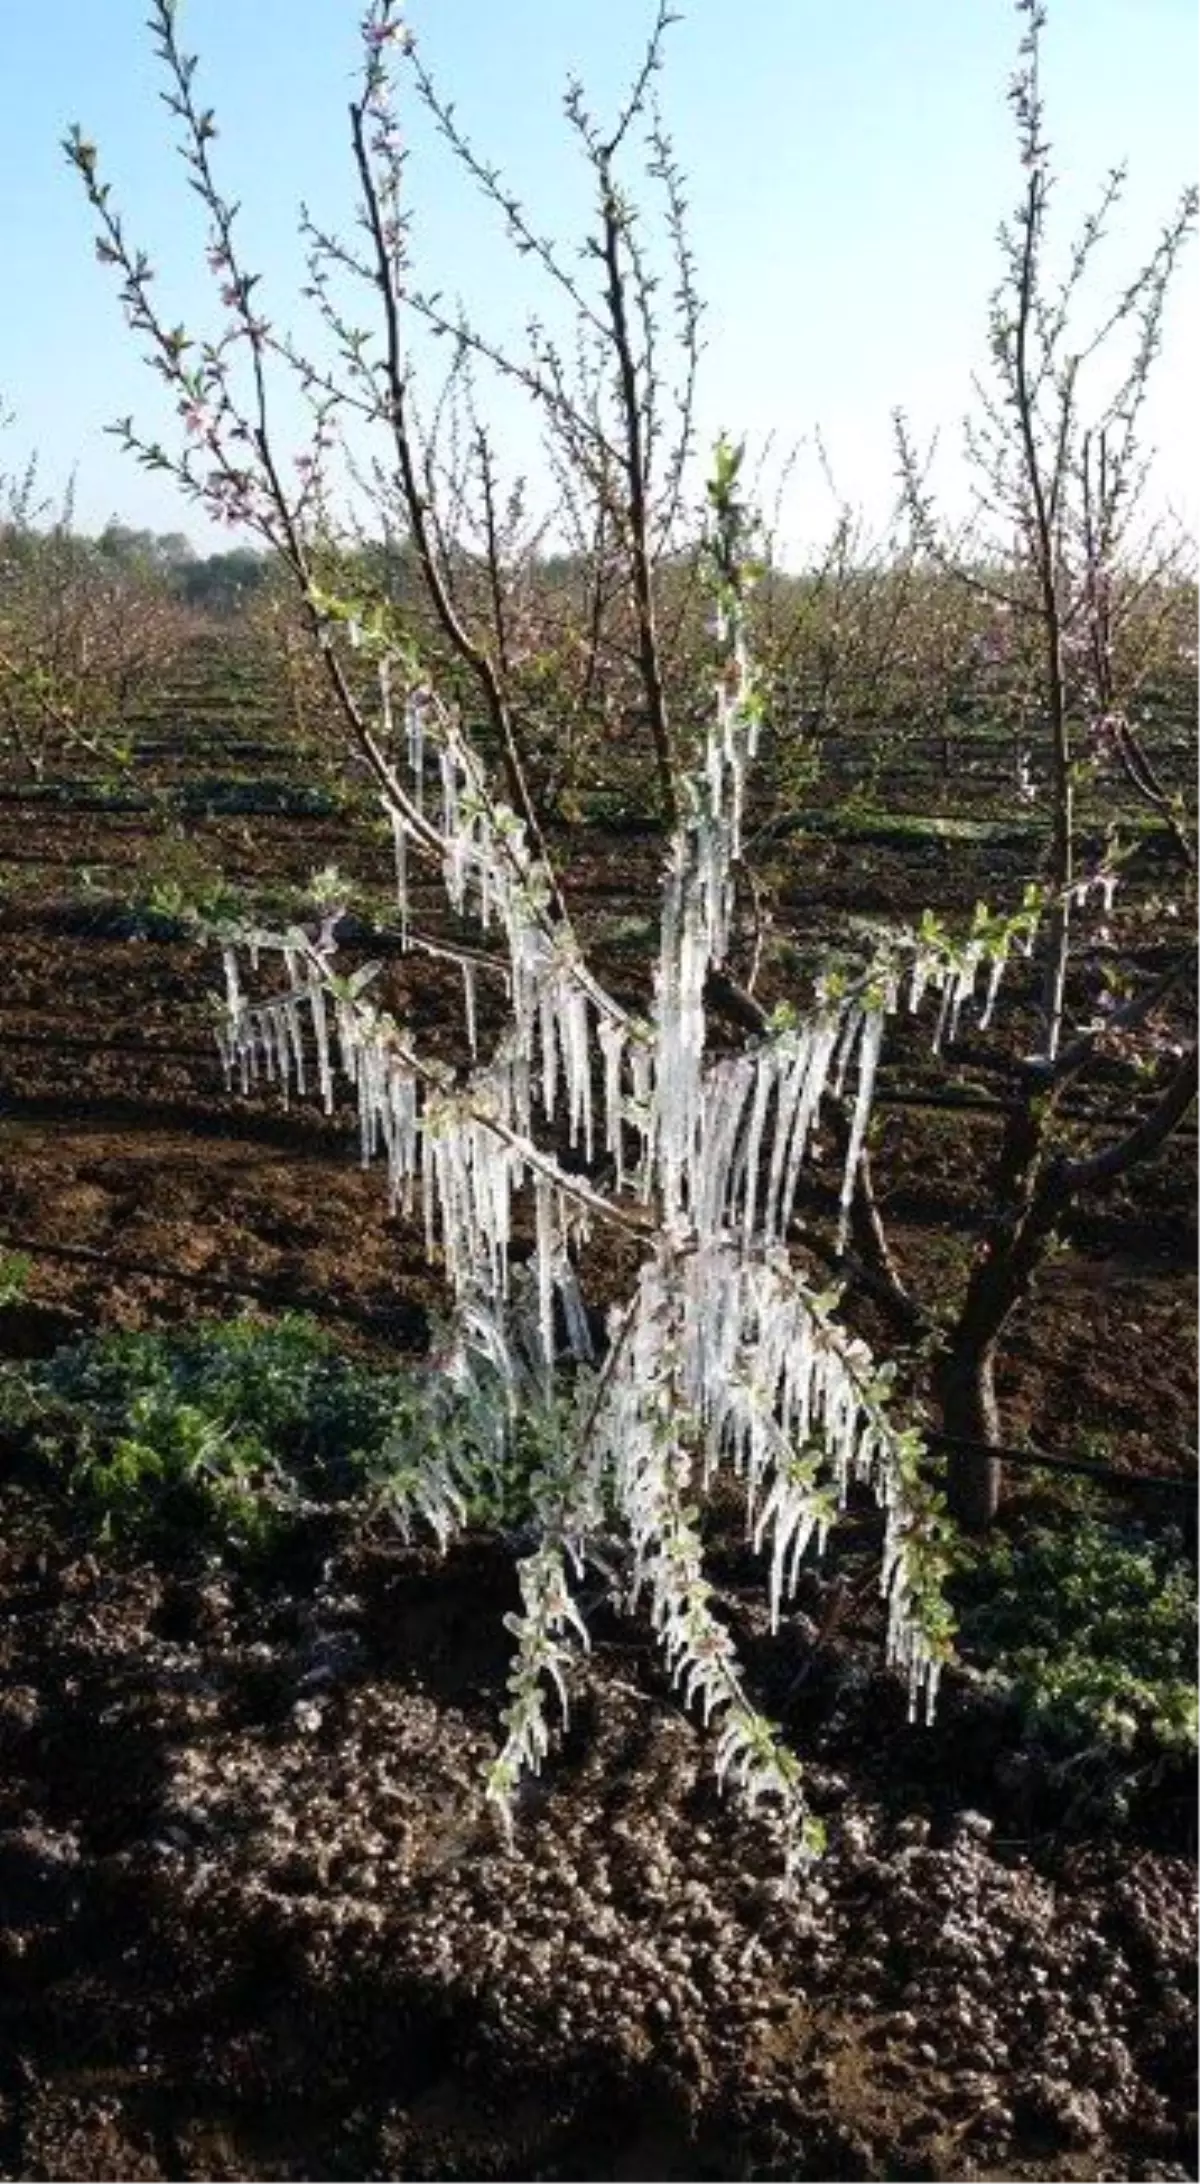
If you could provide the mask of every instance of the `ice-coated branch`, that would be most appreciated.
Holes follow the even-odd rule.
[[[243,995],[235,947],[226,947],[225,1065],[249,1083],[260,1068],[303,1090],[308,1043],[327,1106],[336,1066],[356,1089],[363,1160],[385,1154],[393,1201],[421,1213],[455,1303],[449,1374],[473,1417],[488,1416],[487,1463],[503,1469],[533,1417],[546,1455],[532,1492],[539,1544],[520,1564],[522,1600],[503,1747],[488,1786],[506,1804],[523,1769],[540,1765],[550,1747],[549,1692],[564,1709],[571,1644],[583,1626],[569,1583],[614,1521],[628,1546],[630,1595],[644,1598],[673,1677],[717,1733],[717,1768],[773,1811],[794,1862],[815,1842],[795,1756],[753,1706],[705,1572],[695,1504],[723,1469],[741,1484],[748,1535],[766,1560],[772,1624],[779,1625],[807,1553],[819,1550],[853,1486],[867,1486],[884,1511],[889,1657],[906,1677],[913,1716],[931,1713],[950,1626],[938,1591],[945,1562],[943,1519],[922,1478],[920,1440],[892,1423],[885,1377],[789,1260],[787,1244],[811,1137],[831,1093],[847,1104],[843,1214],[850,1208],[887,1016],[938,997],[937,1036],[949,1035],[985,975],[985,1016],[1011,947],[1031,941],[1036,905],[1007,920],[980,911],[962,943],[928,919],[917,932],[881,934],[859,962],[825,966],[809,1008],[783,1012],[734,1054],[710,1053],[707,991],[726,954],[746,787],[758,733],[756,679],[746,643],[737,455],[722,450],[712,497],[717,673],[707,744],[684,792],[664,866],[660,943],[649,1023],[633,1021],[596,979],[517,817],[495,801],[457,717],[418,688],[405,701],[405,793],[391,801],[403,930],[407,928],[405,844],[435,838],[449,905],[493,935],[507,985],[508,1017],[486,1053],[470,992],[464,997],[470,1062],[459,1070],[421,1054],[414,1034],[371,1002],[375,965],[338,977],[333,929],[253,938],[283,953],[287,989],[259,1002]],[[597,1361],[578,1272],[593,1224],[614,1224],[641,1247],[634,1290]],[[467,1490],[438,1443],[427,1482],[410,1481],[404,1500],[447,1536]],[[603,1144],[616,1173],[605,1190],[572,1171],[540,1139],[551,1125],[585,1158]],[[525,1279],[514,1277],[511,1243],[523,1210],[532,1220],[533,1257]]]

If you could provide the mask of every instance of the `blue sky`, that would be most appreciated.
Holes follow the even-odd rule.
[[[923,434],[940,425],[950,446],[982,353],[987,298],[996,270],[995,231],[1018,185],[1004,90],[1016,42],[1012,0],[683,0],[663,90],[668,120],[689,179],[695,248],[708,307],[703,422],[790,448],[821,429],[843,493],[877,511],[887,499],[892,466],[889,414],[902,404]],[[48,484],[76,473],[78,520],[93,527],[117,511],[124,520],[215,539],[166,483],[141,474],[101,429],[126,410],[160,423],[155,389],[122,326],[111,280],[93,258],[88,210],[57,146],[75,118],[99,144],[104,168],[157,265],[170,314],[197,326],[206,292],[200,228],[170,137],[140,0],[0,0],[0,401],[17,419],[0,444],[0,470],[36,448]],[[299,325],[294,211],[302,198],[336,225],[351,205],[345,113],[356,58],[356,0],[180,0],[186,42],[200,52],[228,188],[243,199],[247,259],[268,273],[270,315]],[[1045,87],[1067,226],[1114,159],[1129,158],[1131,186],[1105,267],[1104,288],[1116,288],[1194,170],[1197,23],[1193,0],[1052,0]],[[650,0],[414,0],[411,16],[425,55],[482,148],[508,171],[519,196],[553,226],[581,203],[579,166],[560,112],[563,79],[578,70],[603,110],[642,49]],[[516,310],[513,271],[488,217],[466,197],[418,127],[410,178],[424,260],[490,324]],[[1197,275],[1190,265],[1175,301],[1151,424],[1161,449],[1158,494],[1195,515],[1197,435],[1189,372],[1197,334]],[[825,512],[810,459],[801,456],[792,493],[798,531],[818,532]]]

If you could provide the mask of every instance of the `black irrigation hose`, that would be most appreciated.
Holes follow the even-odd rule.
[[[873,1094],[873,1104],[879,1108],[888,1107],[939,1110],[951,1112],[991,1114],[1005,1116],[1011,1114],[1019,1103],[1015,1097],[1009,1100],[969,1088],[923,1088],[889,1087],[884,1083]],[[1127,1111],[1114,1116],[1097,1112],[1095,1108],[1079,1101],[1059,1102],[1057,1113],[1066,1119],[1079,1121],[1114,1130],[1132,1128],[1143,1118],[1140,1112]]]
[[[982,1456],[1019,1468],[1038,1468],[1087,1477],[1120,1492],[1157,1492],[1186,1498],[1194,1513],[1197,1497],[1197,1481],[1185,1477],[1128,1472],[1084,1458],[1057,1455],[1030,1447],[1014,1448],[928,1430],[923,1436],[932,1447]],[[152,1272],[160,1279],[177,1280],[194,1287],[208,1286],[248,1294],[265,1294],[265,1286],[250,1279],[239,1281],[176,1270],[157,1262],[153,1268],[129,1262],[113,1261],[107,1254],[92,1247],[45,1244],[0,1237],[0,1249],[108,1266],[114,1272]]]
[[[1200,1472],[1190,1480],[1178,1472],[1121,1472],[1111,1463],[1093,1463],[1089,1457],[1051,1457],[1045,1448],[1002,1448],[989,1441],[969,1441],[956,1433],[926,1433],[930,1447],[961,1451],[967,1457],[990,1457],[999,1463],[1012,1463],[1017,1470],[1043,1470],[1069,1473],[1077,1479],[1091,1479],[1113,1494],[1168,1494],[1183,1502],[1183,1545],[1192,1562],[1200,1562]]]
[[[1012,1465],[1018,1470],[1047,1470],[1094,1481],[1113,1494],[1166,1494],[1183,1502],[1183,1538],[1190,1561],[1200,1565],[1200,1472],[1190,1478],[1176,1472],[1121,1472],[1111,1463],[1095,1463],[1091,1457],[1055,1457],[1042,1448],[1006,1448],[988,1441],[971,1441],[959,1435],[930,1431],[925,1436],[930,1446]],[[90,1245],[46,1245],[0,1236],[0,1250],[106,1266],[116,1273],[155,1273],[160,1280],[183,1282],[192,1289],[214,1289],[235,1295],[268,1295],[255,1280],[236,1282],[218,1275],[183,1273],[172,1267],[141,1267],[134,1262],[116,1262]]]

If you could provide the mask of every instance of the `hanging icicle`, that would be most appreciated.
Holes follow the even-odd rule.
[[[882,1006],[865,1011],[859,1022],[857,1048],[858,1079],[839,1201],[839,1222],[836,1248],[840,1256],[846,1249],[855,1187],[870,1115],[876,1072],[883,1039],[885,1019]]]

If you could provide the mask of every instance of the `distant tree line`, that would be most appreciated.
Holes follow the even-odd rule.
[[[95,541],[96,552],[109,564],[128,573],[148,576],[163,584],[180,603],[203,613],[225,618],[241,613],[253,600],[267,580],[271,565],[268,555],[247,546],[200,555],[182,532],[159,533],[126,525],[113,518]]]

